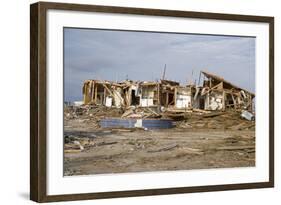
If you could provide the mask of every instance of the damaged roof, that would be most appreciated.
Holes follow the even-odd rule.
[[[239,90],[243,90],[249,93],[250,95],[255,96],[255,94],[245,89],[241,88],[240,87],[235,85],[221,77],[214,74],[209,73],[205,71],[201,71],[207,78],[211,78],[224,83],[224,85],[228,85],[226,86],[231,87]]]

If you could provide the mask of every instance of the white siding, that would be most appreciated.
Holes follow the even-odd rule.
[[[176,107],[179,108],[188,108],[189,106],[190,104],[191,106],[191,96],[182,95],[178,95],[176,101]]]
[[[141,99],[140,102],[141,106],[144,107],[153,106],[153,99]]]

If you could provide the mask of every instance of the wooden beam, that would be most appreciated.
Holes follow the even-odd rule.
[[[174,107],[176,107],[176,102],[177,92],[177,88],[175,86],[174,93]]]
[[[157,93],[158,91],[157,96],[157,102],[159,106],[160,104],[160,85],[158,82],[157,87]]]
[[[169,103],[169,94],[170,93],[166,92],[166,99],[165,106],[167,107]]]
[[[90,101],[93,102],[94,98],[93,100],[94,96],[94,92],[95,84],[92,80],[91,82],[91,97]]]
[[[114,99],[114,95],[112,91],[111,93],[111,91],[105,84],[101,84],[105,87],[103,88],[107,88],[106,89],[110,94]],[[121,104],[124,106],[125,106],[123,100],[125,100],[118,95],[116,95],[120,100]]]
[[[231,95],[233,102],[235,110],[236,108],[236,101],[232,93]]]
[[[223,91],[223,97],[222,106],[222,110],[225,111],[225,100],[226,94],[225,96],[225,91]]]
[[[94,103],[97,104],[97,91],[98,85],[96,85],[95,88],[95,92]]]
[[[111,96],[114,97],[114,96],[110,89],[104,84],[102,84],[104,88],[108,91]]]
[[[105,106],[106,102],[106,89],[104,87],[104,92],[103,103]]]

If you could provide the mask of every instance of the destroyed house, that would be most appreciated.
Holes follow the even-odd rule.
[[[139,106],[144,107],[158,106],[161,105],[160,102],[160,91],[161,93],[160,87],[160,83],[156,82],[145,82],[147,81],[140,83],[140,102]]]
[[[193,87],[191,86],[182,87],[184,86],[178,86],[176,87],[175,88],[175,107],[181,109],[191,109],[193,106]]]
[[[161,105],[165,107],[172,107],[180,109],[191,109],[192,107],[194,90],[194,86],[192,85],[184,86],[180,86],[179,82],[165,80],[161,80],[161,97],[162,95],[161,101]]]
[[[108,81],[90,80],[85,80],[83,87],[83,100],[84,104],[88,104],[103,105],[109,107],[114,106],[119,108],[122,107],[136,106],[147,107],[156,106],[160,105],[160,83],[156,82],[141,82],[125,81],[117,83]]]
[[[122,82],[123,86],[122,86],[123,88],[125,104],[127,106],[134,106],[139,105],[140,101],[140,93],[139,82],[127,81],[129,80]]]
[[[173,81],[166,80],[162,80],[160,81],[161,85],[161,95],[160,99],[161,103],[162,106],[167,107],[174,106],[176,101],[175,98],[175,87],[180,85],[178,84],[180,83]]]
[[[195,109],[208,110],[219,110],[223,111],[227,109],[242,109],[252,111],[254,94],[233,84],[218,76],[204,71],[200,71],[204,76],[203,85],[199,86],[191,85],[182,86],[178,82],[163,79],[158,82],[138,81],[129,81],[115,82],[96,80],[85,80],[83,87],[83,100],[84,104],[104,105],[104,106],[111,107],[124,108],[132,106],[145,107],[163,107],[180,111]]]
[[[254,94],[233,84],[218,76],[207,72],[201,71],[204,76],[203,86],[196,88],[196,93],[194,97],[195,103],[195,107],[200,109],[209,110],[224,110],[229,108],[236,109],[244,109],[252,111],[253,107],[253,99],[255,96]]]
[[[113,82],[107,81],[92,80],[88,80],[84,82],[83,89],[83,100],[84,104],[104,105],[108,107],[115,106],[119,108],[125,105],[123,95],[123,90],[122,85]]]

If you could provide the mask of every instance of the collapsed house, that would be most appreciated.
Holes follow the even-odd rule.
[[[125,106],[124,99],[122,95],[123,91],[122,85],[112,82],[108,81],[92,80],[87,80],[84,82],[83,89],[83,100],[84,104],[104,105],[108,107],[115,106],[119,108],[122,106]]]
[[[191,85],[181,86],[178,82],[165,80],[161,80],[161,87],[161,94],[162,98],[161,99],[161,105],[168,108],[188,109],[192,109],[193,99],[194,89],[194,85]]]
[[[229,108],[238,109],[242,109],[252,111],[253,109],[253,99],[255,96],[254,94],[233,84],[218,76],[203,71],[201,72],[206,80],[203,81],[203,87],[197,87],[198,94],[194,96],[195,106],[200,109],[209,110],[225,110]]]
[[[227,109],[242,109],[252,111],[253,105],[254,94],[244,89],[238,87],[218,76],[203,71],[201,72],[204,76],[203,85],[199,86],[192,84],[183,86],[177,82],[163,79],[158,82],[138,81],[131,81],[127,80],[122,82],[116,82],[96,80],[85,80],[83,87],[83,100],[84,104],[103,105],[107,107],[127,108],[131,106],[144,107],[160,107],[169,109],[173,109],[185,111],[195,109],[208,110],[212,111],[217,110],[223,111]]]

